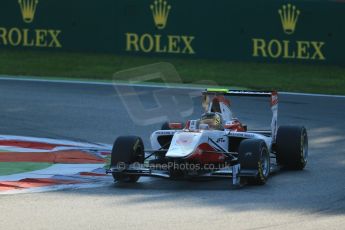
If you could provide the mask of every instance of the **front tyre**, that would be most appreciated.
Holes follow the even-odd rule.
[[[276,156],[278,164],[288,169],[296,170],[300,170],[304,169],[307,163],[308,155],[308,137],[307,132],[305,127],[293,126],[280,126],[277,132],[276,144],[277,154]]]
[[[144,145],[142,140],[140,137],[132,136],[122,136],[117,138],[113,146],[111,157],[111,167],[120,166],[123,170],[127,169],[130,164],[136,163],[143,164],[145,156],[144,149]],[[140,177],[139,175],[129,175],[125,173],[121,172],[114,172],[112,174],[115,181],[122,182],[133,183],[138,181]]]
[[[269,176],[270,172],[270,154],[265,142],[263,140],[253,139],[246,139],[241,142],[239,148],[239,155],[238,159],[241,166],[241,170],[254,170],[258,172],[255,178],[247,178],[248,184],[261,185],[265,184]]]

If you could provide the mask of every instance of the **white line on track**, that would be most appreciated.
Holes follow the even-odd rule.
[[[116,85],[121,86],[132,86],[136,87],[157,88],[169,88],[173,89],[196,90],[204,90],[208,86],[201,87],[203,86],[184,84],[164,84],[154,83],[150,84],[144,83],[145,84],[137,83],[112,82],[91,81],[85,80],[86,81],[80,80],[70,80],[48,79],[41,79],[33,77],[28,78],[20,76],[18,77],[8,76],[4,75],[0,75],[0,81],[18,81],[35,82],[54,83],[71,84],[94,85],[112,86]],[[339,95],[317,94],[306,93],[284,92],[279,92],[279,94],[286,95],[301,96],[320,97],[341,98],[345,98],[345,95]]]

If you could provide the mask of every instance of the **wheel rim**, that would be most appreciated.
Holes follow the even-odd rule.
[[[145,156],[144,153],[143,149],[141,146],[137,148],[136,152],[137,160],[139,163],[143,163],[144,161]]]
[[[264,176],[264,177],[268,177],[268,176],[270,169],[270,165],[269,161],[270,163],[269,155],[266,149],[263,149],[262,152],[261,157],[262,155],[261,162],[262,172]]]
[[[301,146],[302,150],[301,148],[302,157],[305,164],[307,162],[308,154],[308,140],[306,136],[306,133],[303,133],[301,141],[302,142]]]

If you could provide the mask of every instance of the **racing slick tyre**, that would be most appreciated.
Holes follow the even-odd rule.
[[[170,122],[164,122],[161,127],[161,130],[166,130],[179,129],[183,129],[183,122],[174,122],[168,123]],[[175,127],[175,128],[170,126],[170,124],[176,124],[181,126],[179,127]]]
[[[169,122],[166,122],[162,124],[161,129],[162,130],[170,130],[171,128],[169,126]]]
[[[246,139],[241,142],[239,148],[239,157],[238,157],[241,168],[241,170],[254,170],[258,172],[255,177],[248,177],[247,180],[248,184],[261,185],[265,184],[267,180],[270,173],[270,154],[265,142],[263,140],[253,139]]]
[[[277,131],[276,144],[277,155],[276,153],[277,163],[284,167],[288,169],[297,170],[303,170],[307,163],[308,153],[308,137],[307,132],[305,127],[295,126],[280,126]]]
[[[136,163],[143,164],[145,156],[144,149],[144,145],[142,140],[140,137],[132,136],[122,136],[117,138],[113,146],[111,157],[111,167],[115,166],[120,167],[124,170],[131,164]],[[139,175],[127,175],[121,172],[114,172],[112,174],[115,181],[133,183],[138,181],[140,177]]]

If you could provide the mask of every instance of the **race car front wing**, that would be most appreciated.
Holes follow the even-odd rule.
[[[216,178],[220,179],[227,178],[232,178],[232,184],[236,186],[241,184],[241,178],[255,177],[259,174],[258,170],[241,170],[240,163],[232,166],[214,171],[206,172],[201,174],[191,171],[187,173],[189,178]],[[152,177],[156,177],[168,179],[172,179],[171,173],[167,170],[156,170],[145,167],[133,167],[133,165],[129,165],[129,167],[125,169],[117,167],[112,167],[105,171],[109,174],[115,173],[119,173],[127,175],[134,175]]]

